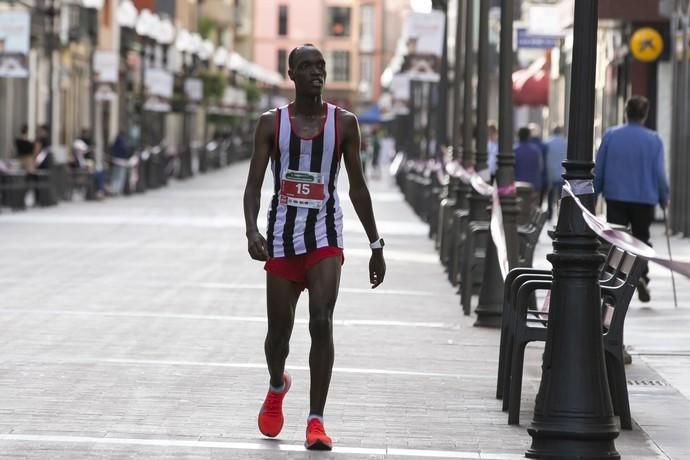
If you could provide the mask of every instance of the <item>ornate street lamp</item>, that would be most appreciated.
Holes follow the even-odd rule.
[[[513,22],[514,0],[501,0],[501,11],[499,85],[499,150],[496,180],[502,211],[509,265],[511,269],[516,267],[518,254],[517,217],[518,212],[514,170],[515,160],[513,152],[513,115],[512,92],[513,50]],[[488,238],[483,279],[477,309],[477,326],[500,327],[501,321],[503,298],[503,283],[495,246],[491,238]]]
[[[225,68],[229,55],[228,51],[223,47],[218,47],[215,51],[213,55],[213,63],[217,68],[221,69]]]
[[[213,55],[215,50],[215,46],[211,40],[207,39],[201,43],[198,52],[199,56],[201,60],[206,62],[210,60]]]
[[[175,40],[175,28],[171,21],[166,17],[160,20],[159,25],[157,32],[156,41],[162,45],[162,67],[167,67],[168,57],[168,51],[170,46]]]
[[[118,24],[121,28],[126,29],[132,30],[136,27],[138,16],[138,12],[135,6],[131,0],[123,0],[118,6],[116,14]]]
[[[607,377],[603,350],[599,272],[605,257],[597,252],[598,242],[595,234],[586,224],[580,210],[570,196],[562,198],[553,244],[554,252],[546,257],[554,265],[547,339],[543,356],[542,378],[536,402],[533,420],[528,430],[533,443],[525,455],[529,458],[544,459],[620,459],[613,442],[620,433],[613,412]],[[575,193],[590,211],[594,210],[596,199],[592,183],[593,121],[594,115],[598,4],[598,0],[578,0],[575,4],[573,33],[572,84],[570,95],[569,137],[567,159],[563,164],[565,171],[563,178],[571,182]]]

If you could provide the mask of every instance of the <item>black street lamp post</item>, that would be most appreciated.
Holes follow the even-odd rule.
[[[474,88],[473,84],[474,68],[474,8],[475,0],[465,0],[464,23],[463,93],[462,98],[462,125],[456,128],[462,130],[462,167],[469,170],[474,167],[475,157],[472,144],[473,138],[473,122],[472,118]],[[449,278],[452,283],[457,282],[461,256],[469,214],[470,198],[472,191],[471,185],[460,180],[457,190],[458,196],[455,202],[456,206],[453,215],[453,222],[451,227],[449,265],[448,270]],[[461,281],[471,284],[474,280],[470,279]]]
[[[574,200],[568,196],[562,199],[553,245],[555,251],[547,257],[553,266],[553,278],[547,340],[543,357],[542,378],[536,402],[533,420],[528,430],[533,442],[525,456],[537,459],[620,459],[613,443],[619,432],[613,412],[604,359],[601,316],[601,297],[598,274],[604,257],[596,251],[599,245],[595,234],[586,224]],[[570,99],[569,137],[567,159],[563,164],[565,171],[563,178],[570,181],[580,199],[589,210],[593,211],[596,199],[592,185],[593,127],[598,6],[598,0],[580,0],[575,3],[572,73],[572,85]]]
[[[447,14],[448,0],[433,0],[432,7],[441,11],[444,13],[444,24],[443,43],[440,70],[440,79],[438,85],[437,94],[438,106],[434,108],[430,106],[430,110],[434,110],[436,118],[436,150],[430,154],[435,158],[438,158],[443,146],[447,144],[448,104],[448,49],[447,45],[448,27]]]
[[[477,104],[476,117],[475,170],[488,180],[487,159],[488,155],[487,149],[488,97],[489,43],[489,13],[490,3],[485,1],[479,1],[479,38],[477,58]],[[489,197],[479,194],[473,188],[469,198],[469,222],[486,221],[490,219],[487,210],[490,201]],[[462,282],[473,282],[472,278]],[[479,311],[477,317],[482,317]],[[482,324],[478,321],[477,327]]]
[[[460,160],[459,138],[461,131],[462,104],[461,99],[463,59],[463,48],[464,36],[465,0],[457,0],[457,14],[455,35],[454,72],[452,98],[453,96],[452,127],[451,140],[453,160]],[[450,258],[451,236],[450,238],[454,210],[458,208],[458,200],[465,197],[460,191],[461,184],[459,179],[455,177],[450,177],[448,185],[446,198],[441,203],[439,211],[439,217],[437,235],[437,244],[442,263],[447,263]]]
[[[55,124],[53,119],[54,101],[54,85],[55,83],[54,54],[58,40],[56,33],[55,20],[59,13],[59,6],[56,5],[56,0],[49,0],[43,12],[44,16],[45,38],[46,52],[48,60],[48,86],[47,109],[46,119],[50,127],[51,131],[48,135],[51,140],[51,144],[55,140],[52,135],[56,130]]]
[[[501,13],[499,84],[499,152],[497,164],[496,183],[498,189],[502,211],[509,265],[511,269],[516,266],[518,257],[517,220],[518,210],[515,183],[514,165],[515,161],[512,149],[513,139],[512,73],[513,69],[513,22],[514,4],[513,0],[502,0]],[[476,309],[477,317],[475,326],[500,327],[501,321],[503,297],[503,282],[494,244],[488,237],[483,280],[478,305]]]
[[[472,148],[473,134],[472,136],[473,125],[472,114],[474,89],[473,85],[474,67],[474,11],[475,0],[466,0],[465,19],[465,26],[464,77],[463,91],[462,142],[463,147],[462,154],[462,164],[465,169],[474,167],[475,156]],[[468,185],[466,188],[469,193],[470,187]]]

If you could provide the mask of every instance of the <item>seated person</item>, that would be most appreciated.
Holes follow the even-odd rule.
[[[34,166],[34,143],[29,140],[28,135],[28,125],[23,125],[17,138],[15,138],[15,145],[16,155],[23,169],[28,172],[33,170]]]
[[[104,176],[103,171],[99,170],[96,165],[93,153],[82,139],[78,139],[72,144],[71,155],[69,166],[74,170],[85,170],[93,179],[96,192],[96,199],[102,199],[104,196]]]

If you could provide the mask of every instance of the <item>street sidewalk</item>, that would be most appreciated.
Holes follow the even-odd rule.
[[[94,205],[87,202],[0,216],[0,293],[0,455],[9,458],[230,458],[234,459],[331,458],[405,459],[409,458],[520,459],[532,440],[526,432],[539,382],[541,345],[528,347],[521,426],[511,427],[494,397],[499,331],[472,327],[474,317],[463,317],[455,291],[448,283],[426,230],[389,181],[371,182],[380,233],[386,240],[387,275],[384,285],[373,291],[367,286],[369,246],[348,200],[344,180],[340,183],[345,215],[346,260],[335,318],[336,359],[325,424],[337,447],[332,453],[306,453],[302,447],[308,404],[308,339],[306,295],[301,298],[287,366],[295,381],[285,403],[286,423],[278,441],[262,439],[256,428],[256,416],[268,384],[262,348],[266,326],[263,267],[247,257],[241,202],[247,164],[239,164],[168,188]],[[660,341],[675,340],[673,350],[682,348],[682,338],[654,327],[677,327],[673,320],[689,312],[662,304],[663,275],[654,271],[652,311],[634,305],[628,327],[628,343],[636,354],[629,374],[656,380],[669,384],[658,388],[631,387],[632,416],[643,426],[621,433],[616,444],[624,459],[667,458],[658,447],[675,446],[678,439],[662,439],[670,430],[654,421],[656,405],[678,396],[688,375],[650,352],[669,349]],[[542,244],[536,260],[543,259],[547,244]]]

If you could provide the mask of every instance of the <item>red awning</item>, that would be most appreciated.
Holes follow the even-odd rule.
[[[528,68],[515,71],[512,75],[512,97],[514,106],[530,106],[535,107],[548,105],[549,85],[549,66],[546,58],[540,58],[531,64]]]

